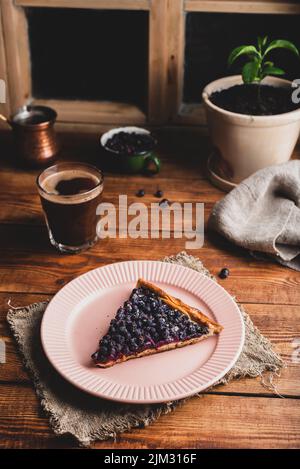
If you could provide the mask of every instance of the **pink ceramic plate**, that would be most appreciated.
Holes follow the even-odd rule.
[[[113,264],[93,270],[72,281],[58,292],[48,306],[44,315],[41,328],[42,343],[47,356],[55,368],[69,381],[82,390],[100,397],[130,403],[156,403],[183,398],[203,390],[215,383],[233,366],[241,351],[244,340],[244,325],[240,311],[228,293],[212,280],[193,270],[174,264],[152,261],[132,261]],[[95,367],[90,357],[96,349],[100,337],[106,333],[110,321],[114,316],[119,306],[126,300],[139,277],[153,282],[190,305],[198,308],[211,318],[223,325],[224,329],[218,337],[211,337],[197,344],[133,360],[105,369]]]

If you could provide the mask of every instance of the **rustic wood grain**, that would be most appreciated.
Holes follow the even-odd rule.
[[[142,10],[149,10],[150,6],[150,0],[72,0],[72,3],[68,0],[15,0],[16,5],[27,7],[43,7],[66,8],[72,8],[105,9],[109,9]]]
[[[5,54],[4,40],[3,25],[3,15],[0,9],[0,79],[4,82],[5,92],[5,96],[2,96],[3,89],[3,82],[1,85],[1,101],[0,99],[1,114],[7,117],[10,115],[10,107],[9,94],[7,88],[8,84],[7,77],[7,68]],[[0,119],[0,129],[7,129],[7,123]]]
[[[30,65],[28,36],[27,31],[27,21],[24,9],[16,8],[13,1],[7,0],[1,0],[0,4],[2,20],[4,45],[6,57],[7,79],[7,90],[10,107],[9,112],[13,113],[20,107],[26,104],[31,93]]]
[[[148,179],[155,182],[161,179],[181,179],[183,184],[191,179],[203,180],[206,173],[205,167],[208,154],[210,153],[211,147],[206,131],[199,128],[195,129],[185,129],[184,133],[176,128],[166,128],[163,130],[157,127],[152,127],[153,134],[157,136],[159,143],[157,151],[162,161],[161,170],[160,174]],[[84,161],[101,167],[103,164],[103,155],[99,143],[100,136],[103,132],[100,127],[97,133],[86,134],[78,133],[77,134],[63,133],[58,135],[61,148],[59,155],[59,161]],[[18,182],[23,184],[21,175],[25,179],[24,184],[28,183],[27,189],[30,186],[30,192],[33,194],[35,178],[39,171],[26,167],[22,167],[21,163],[15,155],[15,151],[11,132],[1,132],[0,144],[1,164],[2,170],[6,172],[5,174],[1,172],[0,177],[3,182],[9,179],[9,174],[13,179],[16,175],[20,176]],[[142,180],[146,182],[148,178],[132,175],[129,179],[138,183]],[[114,175],[109,173],[104,173],[107,180]],[[19,187],[16,183],[15,190]],[[185,135],[184,139],[181,137]]]
[[[300,365],[295,362],[293,340],[300,337],[300,274],[269,262],[257,262],[248,253],[206,231],[204,245],[201,249],[189,250],[190,254],[198,256],[215,276],[225,265],[231,270],[228,280],[217,280],[245,306],[255,324],[271,341],[288,365],[275,381],[279,391],[286,399],[280,398],[261,385],[259,378],[237,380],[225,386],[220,386],[201,399],[193,398],[171,415],[163,417],[152,426],[124,434],[114,442],[97,443],[94,447],[118,448],[150,448],[277,447],[300,447],[299,430]],[[150,239],[104,239],[90,250],[75,256],[61,255],[50,247],[35,184],[38,171],[22,168],[15,157],[10,132],[0,134],[1,169],[0,179],[0,338],[5,340],[7,348],[7,363],[0,366],[0,446],[21,448],[74,447],[74,442],[70,437],[56,438],[49,428],[47,419],[39,406],[27,374],[23,367],[5,320],[9,298],[16,307],[49,298],[71,279],[91,269],[111,262],[134,259],[158,259],[185,249],[185,239],[164,239],[154,241]],[[206,221],[213,204],[224,195],[205,180],[205,162],[210,148],[207,138],[194,128],[183,133],[169,129],[162,132],[156,128],[160,143],[159,151],[163,163],[161,173],[152,179],[139,176],[124,177],[117,174],[106,173],[103,201],[117,202],[119,193],[128,194],[128,202],[143,201],[148,205],[156,200],[153,195],[157,188],[162,189],[165,197],[171,201],[188,202],[204,201]],[[82,147],[87,161],[101,166],[101,153],[98,146],[98,135],[62,135],[61,160],[82,160]],[[147,195],[142,199],[136,199],[135,192],[143,187]],[[300,157],[299,148],[295,151],[295,157]]]
[[[90,250],[74,256],[58,254],[49,244],[46,230],[43,226],[17,225],[1,225],[0,236],[1,255],[0,276],[0,291],[19,292],[37,292],[50,294],[56,292],[58,286],[66,283],[77,276],[93,268],[112,262],[135,259],[160,259],[166,255],[171,255],[185,249],[185,239],[158,239],[155,243],[150,239],[102,239]],[[221,282],[240,302],[284,304],[292,304],[296,305],[300,303],[300,277],[299,273],[271,263],[256,261],[248,254],[242,250],[233,247],[226,242],[209,234],[202,249],[189,250],[190,254],[200,257],[213,274],[217,275],[220,270],[225,266],[229,267],[231,273],[226,282]]]
[[[108,101],[103,102],[81,101],[73,101],[60,99],[34,99],[31,104],[46,106],[53,108],[57,111],[59,122],[85,123],[88,124],[99,124],[103,123],[115,125],[124,123],[125,118],[128,124],[143,125],[146,121],[146,115],[136,106],[131,104]]]
[[[148,80],[148,115],[150,122],[159,123],[166,121],[167,104],[166,99],[167,75],[167,45],[166,26],[168,18],[168,0],[151,0],[150,4],[149,29],[149,46],[148,51],[149,55]]]
[[[155,423],[144,429],[136,429],[124,434],[117,438],[116,442],[111,441],[99,442],[92,446],[99,448],[232,448],[246,447],[251,448],[296,448],[299,443],[300,419],[299,401],[294,399],[279,399],[255,397],[208,395],[201,398],[196,397],[187,401],[173,413],[162,417]],[[55,440],[48,425],[48,421],[40,407],[32,389],[27,386],[2,385],[0,389],[0,432],[2,436],[0,447],[19,448],[33,448],[75,446],[71,439]]]
[[[185,15],[183,14],[184,0],[168,0],[168,20],[166,28],[167,32],[168,55],[167,68],[167,74],[168,78],[167,83],[167,116],[169,121],[175,121],[181,104],[183,99],[184,75],[185,43]]]
[[[300,10],[299,4],[295,1],[269,0],[244,0],[243,2],[236,0],[185,0],[185,10],[191,12],[209,12],[240,13],[258,13],[287,14],[299,14]]]

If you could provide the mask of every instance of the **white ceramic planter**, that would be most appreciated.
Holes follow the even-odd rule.
[[[290,158],[299,136],[300,128],[300,109],[282,114],[270,116],[256,116],[246,115],[230,112],[215,105],[208,98],[213,92],[243,83],[241,76],[237,75],[217,80],[206,86],[202,94],[206,111],[209,130],[214,148],[215,166],[219,167],[222,175],[230,182],[238,183],[258,170],[271,165],[287,162]],[[267,77],[263,83],[275,86],[292,86],[288,80],[272,77]]]

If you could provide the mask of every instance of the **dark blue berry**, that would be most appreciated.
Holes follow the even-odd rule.
[[[143,197],[145,194],[145,190],[143,189],[139,189],[136,194],[137,197]]]
[[[139,344],[139,345],[143,345],[145,341],[145,337],[142,335],[140,336],[136,339]]]
[[[138,319],[140,315],[139,311],[133,311],[131,314],[132,319],[136,319],[134,320]]]
[[[115,338],[115,342],[122,344],[124,344],[125,340],[125,337],[121,335],[117,335]]]
[[[166,319],[163,317],[159,317],[158,320],[159,325],[164,325],[166,323]]]
[[[115,343],[115,348],[117,352],[120,352],[122,350],[122,346],[123,347],[121,343]]]
[[[161,190],[157,190],[155,194],[153,195],[158,198],[162,198],[163,196],[163,191]]]
[[[223,268],[219,273],[219,277],[222,279],[226,279],[229,276],[230,272],[228,268]]]
[[[125,308],[122,307],[120,308],[119,309],[116,316],[118,320],[121,320],[125,318],[126,317],[126,313]]]
[[[136,340],[132,339],[130,342],[129,346],[130,350],[135,351],[139,350],[138,349],[138,344]]]
[[[124,307],[127,312],[131,312],[132,310],[132,305],[130,301],[126,301],[124,304]]]

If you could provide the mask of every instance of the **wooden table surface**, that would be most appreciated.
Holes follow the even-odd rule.
[[[201,398],[192,398],[170,415],[164,416],[147,428],[134,430],[119,436],[116,441],[99,442],[92,446],[98,448],[300,448],[300,355],[292,344],[295,339],[300,340],[300,273],[266,262],[255,261],[244,251],[206,233],[204,248],[188,252],[199,257],[213,274],[217,274],[224,265],[230,269],[230,278],[218,281],[244,305],[256,325],[272,342],[288,365],[276,383],[282,399],[262,386],[259,379],[241,379],[216,388]],[[0,138],[0,246],[1,252],[0,275],[0,337],[6,341],[7,363],[0,365],[0,448],[56,448],[75,447],[74,441],[68,437],[56,437],[49,427],[47,418],[39,405],[32,384],[22,366],[13,340],[6,325],[7,302],[10,298],[15,307],[50,298],[67,282],[88,270],[116,261],[135,259],[158,259],[184,249],[186,239],[107,239],[100,242],[90,250],[73,256],[59,254],[49,246],[42,213],[35,185],[36,170],[21,169],[15,159],[10,133],[1,133]],[[206,218],[213,205],[224,194],[206,181],[204,169],[209,146],[207,140],[194,130],[163,132],[160,150],[163,162],[161,174],[152,178],[106,174],[104,200],[116,203],[119,194],[127,194],[129,203],[137,199],[134,192],[143,187],[147,194],[141,201],[148,203],[154,201],[153,194],[159,186],[170,201],[187,202],[204,202]],[[94,163],[99,160],[97,137],[62,134],[63,158],[80,159]]]

